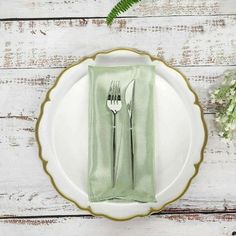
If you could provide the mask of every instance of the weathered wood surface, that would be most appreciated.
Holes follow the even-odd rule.
[[[13,0],[9,1],[0,1],[0,18],[27,18],[70,17],[105,17],[111,9],[119,0],[104,1],[100,0],[96,1],[72,0],[73,1],[55,0],[51,1],[45,0]],[[230,14],[235,13],[236,4],[235,0],[183,0],[179,1],[175,0],[144,0],[122,15],[125,16],[160,16],[183,15],[203,15]]]
[[[236,214],[214,214],[210,215],[200,214],[186,214],[188,215],[176,214],[172,215],[166,214],[168,215],[160,215],[148,217],[127,222],[114,222],[98,218],[77,218],[71,217],[55,218],[33,219],[8,219],[0,220],[0,233],[3,235],[19,236],[20,235],[28,236],[37,235],[43,236],[54,235],[61,235],[76,236],[80,235],[85,236],[89,235],[108,236],[126,236],[132,234],[139,236],[147,235],[152,236],[156,235],[167,236],[177,235],[182,236],[197,236],[201,235],[212,236],[229,236],[236,235]]]
[[[57,69],[24,69],[0,70],[0,98],[1,96],[0,105],[1,106],[0,113],[0,117],[17,116],[26,116],[35,119],[37,118],[40,105],[47,91],[53,84],[56,78],[62,70],[61,68]],[[222,80],[222,75],[225,70],[236,68],[236,66],[214,66],[210,67],[179,67],[178,69],[187,76],[193,88],[197,93],[199,97],[205,113],[211,113],[215,112],[215,107],[209,100],[209,89],[212,89],[218,85]]]
[[[0,141],[1,139],[0,148],[1,152],[0,165],[1,180],[0,183],[0,216],[19,216],[60,215],[81,214],[81,211],[58,195],[51,185],[48,177],[44,174],[41,163],[37,155],[37,148],[34,136],[34,129],[36,118],[25,116],[19,116],[9,115],[9,118],[0,118]],[[205,115],[209,131],[209,141],[205,153],[205,159],[200,169],[200,173],[194,180],[188,192],[177,202],[168,207],[164,212],[183,212],[236,211],[236,190],[235,186],[236,180],[236,158],[236,142],[225,144],[219,139],[214,126],[213,115]]]
[[[107,27],[104,19],[53,20],[13,21],[4,21],[0,22],[0,68],[43,68],[64,67],[76,61],[83,56],[93,53],[99,50],[117,47],[135,47],[161,57],[174,66],[209,65],[232,65],[236,64],[236,15],[229,15],[227,16],[167,17],[118,19],[111,28]]]
[[[236,235],[236,141],[224,144],[219,138],[213,121],[215,109],[209,101],[208,90],[220,83],[224,70],[235,68],[236,64],[236,0],[144,0],[117,19],[112,27],[107,27],[104,18],[116,1],[94,1],[74,0],[70,1],[58,0],[52,1],[20,0],[0,1],[0,174],[0,235],[54,235],[58,234],[77,235],[125,235],[134,233],[138,235],[208,235],[213,236]],[[166,208],[161,214],[118,224],[104,219],[89,217],[87,212],[83,212],[62,198],[53,188],[48,178],[44,173],[38,155],[34,132],[39,110],[40,103],[62,69],[81,58],[97,51],[114,47],[133,47],[161,57],[184,73],[197,93],[203,106],[209,133],[209,139],[205,154],[205,158],[198,175],[194,180],[189,190],[180,200]],[[44,218],[41,216],[53,216]]]

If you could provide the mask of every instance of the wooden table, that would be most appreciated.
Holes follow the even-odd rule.
[[[0,0],[0,167],[0,235],[101,235],[106,236],[119,235],[192,235],[205,235],[209,236],[236,235],[236,141],[224,144],[219,138],[213,121],[215,110],[209,100],[208,89],[218,84],[224,70],[236,68],[236,0],[144,0],[115,21],[112,27],[107,27],[104,18],[117,1],[53,0],[12,0],[8,1]],[[205,154],[205,158],[198,175],[194,180],[189,190],[180,200],[166,208],[162,213],[126,222],[116,222],[91,216],[86,212],[82,212],[69,202],[63,199],[54,189],[44,172],[40,161],[34,133],[40,106],[47,90],[51,87],[60,71],[83,56],[105,49],[114,47],[133,47],[161,57],[184,73],[200,97],[209,131],[209,139]]]

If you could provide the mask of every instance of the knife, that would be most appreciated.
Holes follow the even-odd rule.
[[[131,153],[131,167],[132,185],[132,189],[134,189],[134,182],[135,178],[134,167],[134,152],[133,135],[133,119],[134,101],[134,94],[135,82],[133,79],[128,85],[125,94],[125,99],[128,113],[129,117],[129,125],[130,135]]]

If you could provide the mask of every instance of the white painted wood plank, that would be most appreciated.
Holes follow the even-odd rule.
[[[0,68],[34,68],[63,67],[68,65],[76,61],[82,57],[97,51],[117,47],[132,47],[147,51],[154,55],[158,55],[171,64],[177,66],[206,65],[232,65],[236,64],[236,15],[228,16],[212,16],[190,17],[164,17],[150,18],[118,19],[111,28],[107,27],[103,19],[58,20],[26,21],[4,21],[0,22]]]
[[[161,215],[148,217],[141,219],[136,219],[124,222],[116,222],[104,219],[96,218],[72,218],[68,217],[60,218],[23,219],[10,219],[0,220],[0,231],[1,235],[6,235],[17,236],[21,235],[28,236],[37,235],[46,236],[50,235],[85,236],[89,235],[106,236],[123,236],[132,235],[141,236],[145,235],[152,236],[156,235],[167,236],[179,235],[180,236],[200,236],[204,235],[211,236],[228,236],[235,235],[236,227],[235,229],[236,214],[214,214],[210,215],[198,214],[193,214],[181,215],[177,214],[175,215]]]
[[[0,216],[22,216],[45,215],[82,214],[76,207],[59,196],[52,186],[48,177],[44,174],[42,166],[38,156],[34,135],[35,120],[23,117],[0,118],[0,171],[1,175],[0,186]],[[200,169],[199,175],[195,178],[188,192],[177,202],[168,207],[166,211],[168,212],[225,211],[223,210],[236,211],[236,191],[235,187],[236,179],[236,140],[231,143],[225,144],[221,142],[216,132],[213,120],[213,115],[207,115],[205,116],[209,130],[209,141],[205,153],[205,159]]]
[[[13,116],[27,116],[33,118],[37,117],[40,105],[47,91],[53,84],[56,78],[63,69],[59,68],[60,69],[22,69],[0,70],[0,98],[1,96],[0,105],[0,117]],[[222,75],[225,70],[236,68],[236,66],[221,66],[217,67],[214,66],[210,67],[182,67],[178,68],[181,72],[185,74],[198,95],[203,106],[205,112],[215,112],[215,107],[209,102],[209,90],[219,84],[222,79]]]
[[[96,1],[75,0],[71,1],[57,0],[50,1],[46,0],[30,0],[32,1],[24,0],[13,0],[9,1],[0,1],[0,18],[36,18],[43,17],[41,18],[50,17],[105,17],[111,9],[119,0],[104,1],[100,0]],[[159,16],[182,15],[202,15],[225,14],[235,14],[236,2],[233,0],[183,0],[179,1],[173,0],[144,0],[122,15],[125,16]]]

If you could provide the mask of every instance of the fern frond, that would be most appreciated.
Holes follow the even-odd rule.
[[[111,25],[114,19],[120,14],[128,10],[132,5],[137,3],[142,0],[121,0],[121,1],[117,3],[108,15],[106,19],[107,25]]]

